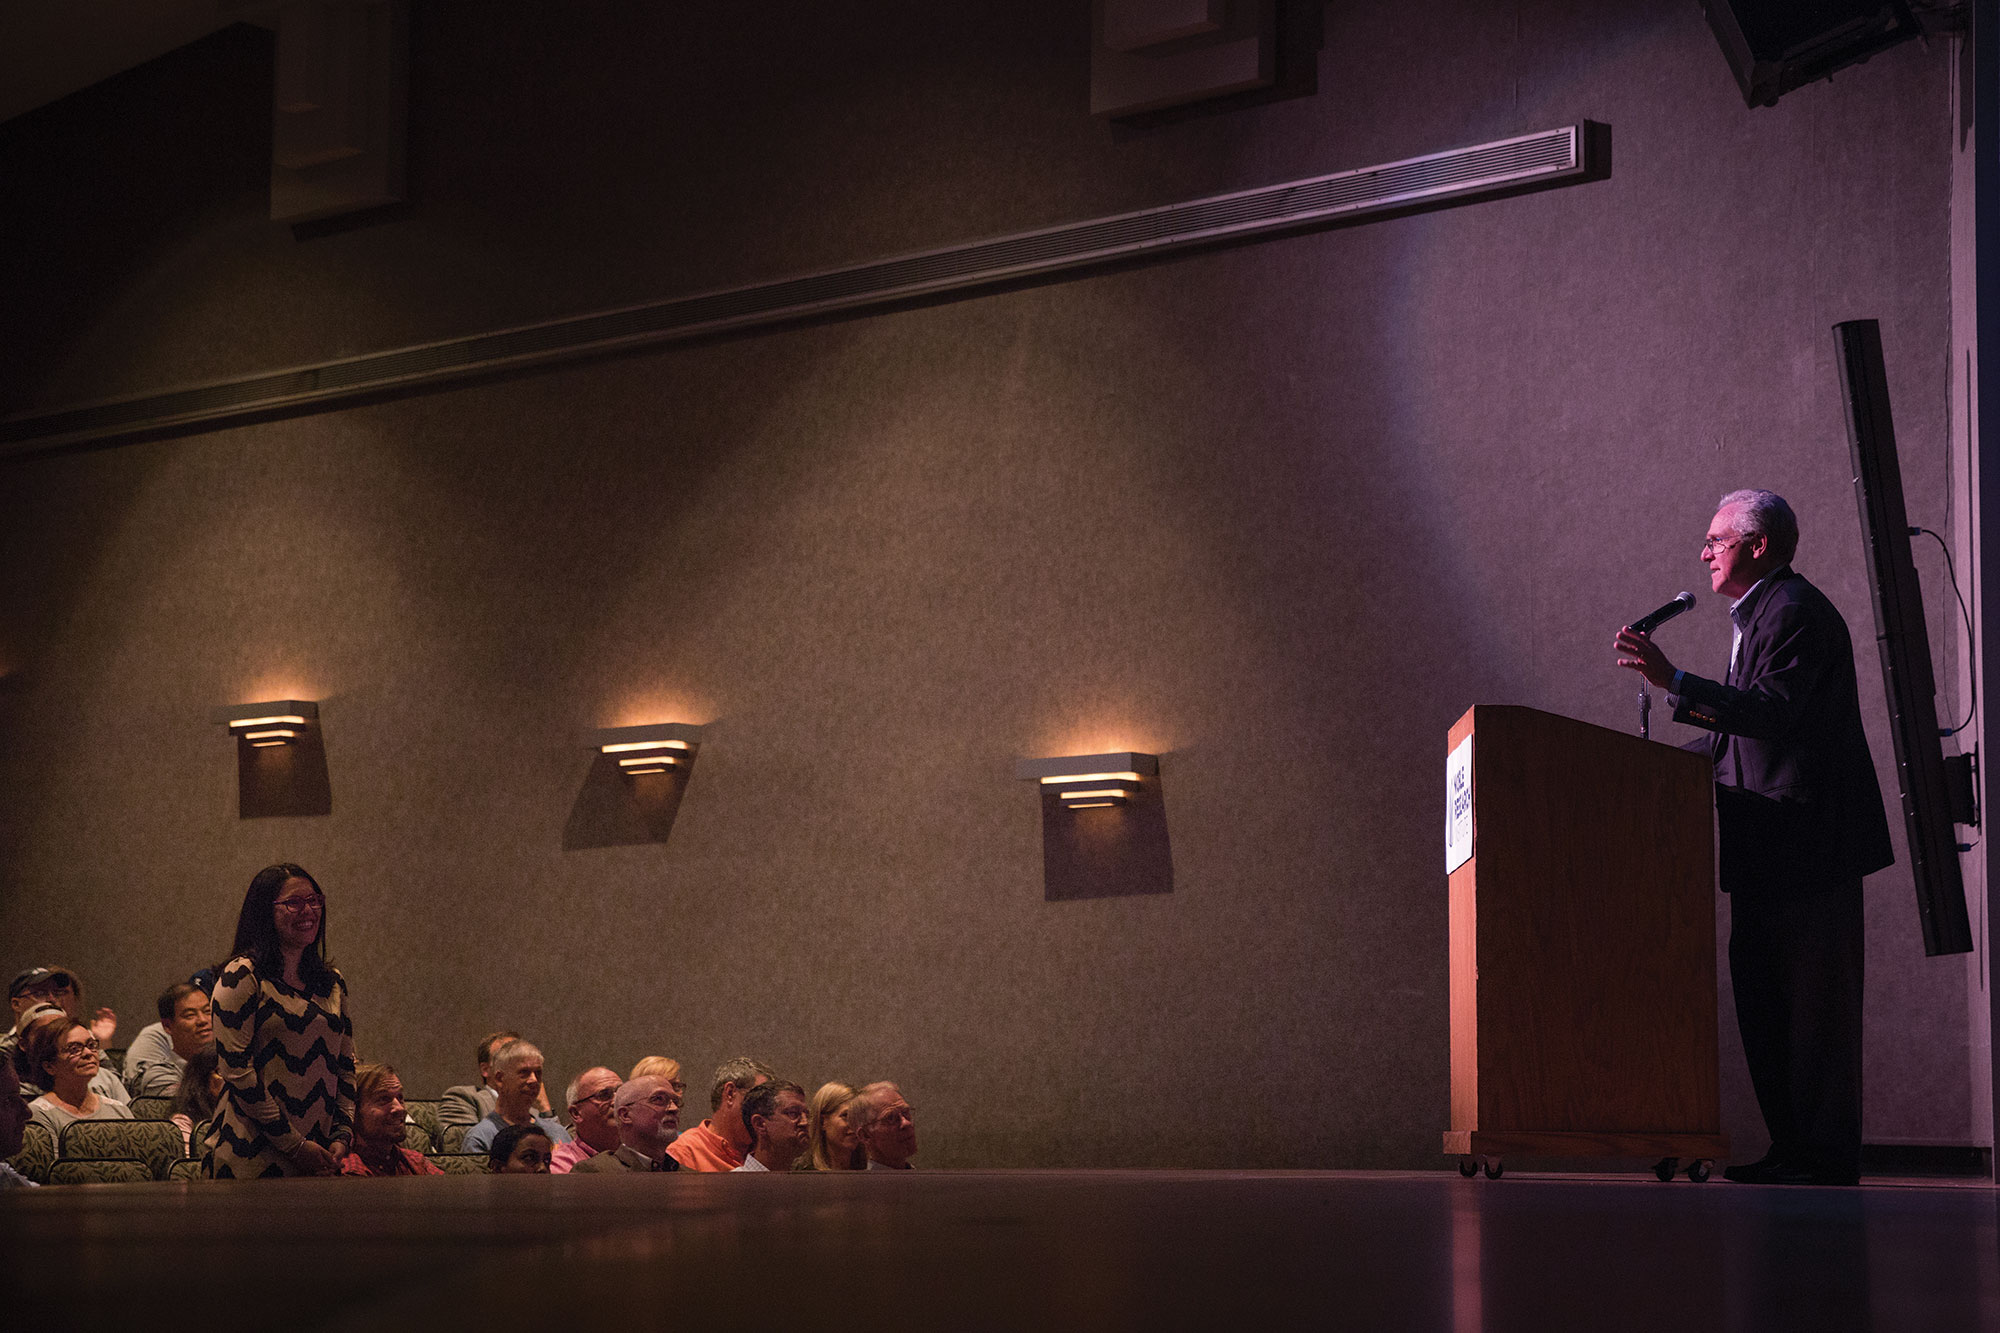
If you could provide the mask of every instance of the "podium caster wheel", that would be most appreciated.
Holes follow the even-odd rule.
[[[1458,1167],[1461,1176],[1468,1179],[1475,1177],[1479,1169],[1477,1162],[1472,1157],[1468,1156],[1460,1159]]]
[[[1678,1159],[1673,1157],[1665,1157],[1655,1164],[1654,1173],[1657,1179],[1663,1182],[1670,1182],[1677,1173],[1679,1165]]]
[[[1484,1173],[1487,1179],[1494,1180],[1501,1178],[1503,1171],[1503,1165],[1501,1159],[1497,1157],[1491,1157],[1484,1160],[1483,1167]]]
[[[1710,1159],[1699,1159],[1688,1166],[1686,1172],[1687,1179],[1698,1183],[1707,1181],[1711,1175],[1713,1163]]]

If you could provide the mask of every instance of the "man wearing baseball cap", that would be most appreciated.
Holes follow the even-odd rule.
[[[10,982],[8,996],[15,1026],[0,1038],[0,1058],[12,1059],[28,1021],[43,1010],[60,1010],[88,1026],[101,1045],[108,1045],[116,1033],[116,1014],[107,1007],[100,1007],[90,1019],[83,1016],[83,984],[71,969],[52,966],[36,966],[22,971]],[[121,1102],[130,1102],[130,1093],[107,1061],[91,1083],[91,1091]]]

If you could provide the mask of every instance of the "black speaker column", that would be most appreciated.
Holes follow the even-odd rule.
[[[1702,0],[1702,6],[1750,107],[1773,105],[1786,93],[1922,33],[1920,25],[1905,0]]]

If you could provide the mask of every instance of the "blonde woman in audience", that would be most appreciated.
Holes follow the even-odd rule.
[[[660,1056],[647,1056],[638,1061],[627,1076],[628,1080],[643,1077],[658,1077],[666,1080],[676,1095],[684,1097],[686,1092],[679,1061],[670,1057]]]
[[[861,1140],[861,1109],[858,1091],[850,1085],[835,1080],[821,1085],[808,1102],[808,1151],[793,1169],[815,1171],[865,1170],[866,1159]]]
[[[40,1083],[49,1090],[29,1104],[32,1120],[45,1126],[60,1141],[63,1130],[74,1121],[90,1119],[134,1119],[128,1105],[92,1091],[90,1084],[102,1067],[99,1041],[89,1026],[59,1011],[32,1019],[22,1037],[21,1050]]]

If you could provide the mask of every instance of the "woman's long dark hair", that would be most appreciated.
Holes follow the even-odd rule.
[[[209,1080],[218,1068],[218,1052],[212,1041],[189,1057],[175,1096],[174,1111],[188,1117],[198,1125],[214,1119],[218,1099],[209,1092]]]
[[[317,881],[302,867],[292,863],[278,863],[260,870],[251,882],[240,912],[230,957],[248,956],[262,977],[281,976],[282,951],[274,920],[275,902],[285,882],[295,878],[304,880],[325,900]],[[331,991],[335,976],[325,956],[326,909],[322,909],[317,936],[300,958],[300,976],[307,990],[317,994]]]

